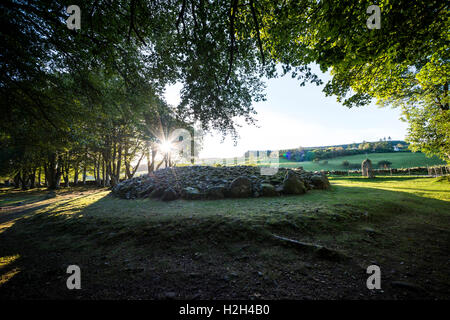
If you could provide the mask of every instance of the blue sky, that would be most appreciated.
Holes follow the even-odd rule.
[[[200,157],[205,158],[216,157],[220,158],[227,157],[242,156],[246,150],[275,150],[289,148],[340,144],[367,141],[376,141],[381,138],[390,136],[394,140],[403,140],[406,134],[407,124],[399,119],[401,114],[400,109],[386,108],[381,108],[373,104],[366,107],[349,109],[337,102],[334,96],[326,97],[322,90],[324,85],[318,86],[311,84],[301,87],[297,79],[292,79],[289,75],[281,78],[266,80],[266,101],[254,103],[254,107],[257,112],[256,118],[258,127],[245,125],[238,130],[240,137],[236,147],[229,137],[221,144],[221,135],[213,133],[206,136]],[[176,105],[179,100],[179,94],[180,84],[166,88],[166,98],[169,104]],[[313,66],[313,71],[326,83],[331,75],[321,73],[319,67]]]

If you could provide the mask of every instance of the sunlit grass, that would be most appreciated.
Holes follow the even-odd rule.
[[[19,273],[20,273],[20,269],[19,268],[15,268],[9,271],[4,274],[0,275],[0,286],[4,285],[7,282],[12,278]]]
[[[6,230],[14,225],[15,221],[16,220],[10,220],[12,221],[8,221],[4,223],[1,223],[0,226],[0,234],[4,232]]]
[[[450,201],[450,181],[448,177],[426,178],[402,177],[398,178],[387,176],[379,176],[373,179],[369,179],[361,177],[341,178],[329,178],[335,186],[356,187],[362,187],[386,190],[402,192],[408,193],[428,198],[441,200]]]
[[[20,259],[20,255],[17,254],[15,255],[0,257],[0,269],[3,268],[8,265],[12,263],[18,259],[19,257]]]
[[[2,187],[0,190],[0,207],[7,206],[22,204],[26,204],[42,199],[42,193],[46,190],[43,188],[37,188],[28,190],[24,190],[14,189],[11,187]]]
[[[44,208],[36,211],[37,214],[44,213],[50,213],[54,216],[70,216],[75,215],[79,213],[86,207],[92,204],[106,196],[111,192],[109,191],[101,191],[93,193],[87,195],[83,195],[75,198],[66,199],[55,201]]]
[[[18,259],[21,257],[17,254],[15,255],[0,257],[0,272],[2,272],[5,267],[9,266]],[[13,268],[15,269],[8,270],[4,273],[0,274],[0,286],[1,286],[7,282],[21,271],[20,270],[19,268]]]

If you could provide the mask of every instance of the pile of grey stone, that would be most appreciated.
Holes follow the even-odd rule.
[[[328,189],[330,184],[325,174],[305,171],[301,168],[293,169],[279,168],[277,173],[273,175],[260,175],[260,168],[252,166],[235,166],[223,167],[201,166],[186,166],[161,169],[149,174],[123,181],[116,185],[112,190],[113,194],[119,197],[127,199],[144,198],[156,198],[166,201],[176,200],[180,198],[189,200],[206,199],[261,197],[279,196],[285,194],[303,194],[312,189]]]

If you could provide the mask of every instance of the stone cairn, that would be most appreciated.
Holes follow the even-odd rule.
[[[279,168],[277,173],[269,176],[260,174],[260,168],[251,166],[212,167],[208,166],[187,166],[161,169],[149,174],[123,181],[116,185],[112,190],[113,194],[119,197],[127,199],[144,198],[156,198],[166,201],[176,200],[180,198],[188,200],[259,197],[279,196],[283,194],[303,194],[312,189],[328,189],[330,184],[326,175],[319,172],[307,172],[300,168],[294,169]]]
[[[361,169],[362,175],[363,177],[374,178],[374,173],[372,167],[372,162],[367,157],[362,163]]]

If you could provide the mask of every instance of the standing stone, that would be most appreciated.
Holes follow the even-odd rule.
[[[367,157],[362,163],[361,169],[362,173],[362,176],[370,178],[374,178],[374,175],[372,167],[372,162]]]
[[[288,194],[303,194],[306,192],[306,188],[304,184],[299,178],[296,173],[292,171],[288,171],[284,179],[283,184],[283,193]]]
[[[242,176],[233,180],[230,187],[230,193],[231,197],[237,197],[235,198],[246,197],[250,197],[252,194],[252,184],[250,179],[246,177]]]

